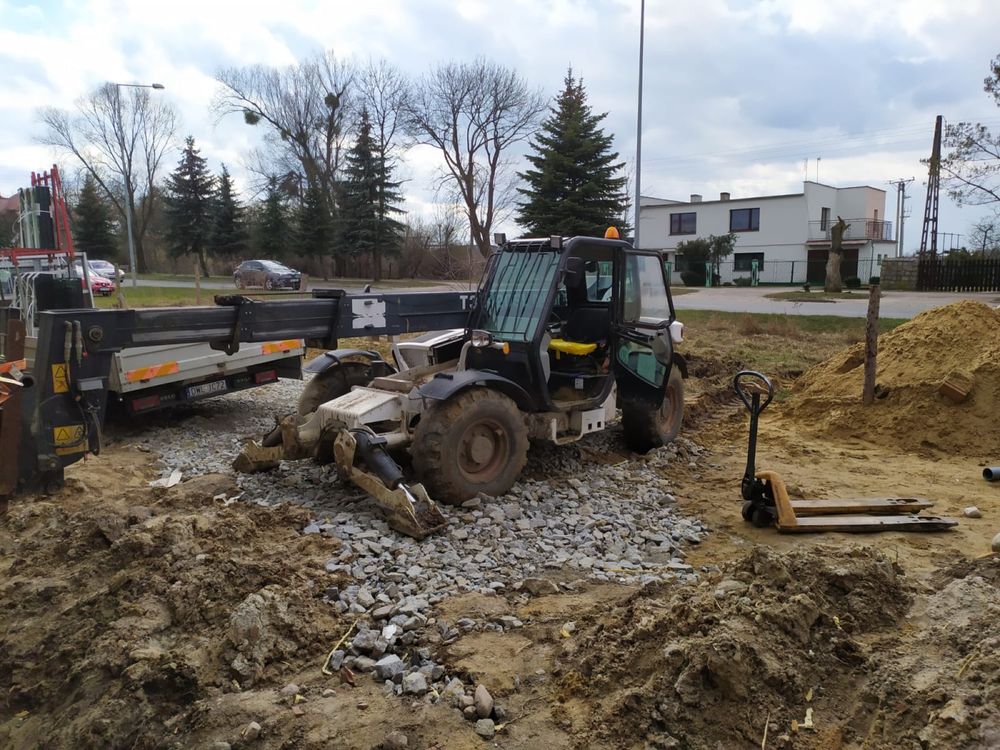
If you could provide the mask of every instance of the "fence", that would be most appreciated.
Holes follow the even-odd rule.
[[[743,261],[726,260],[720,264],[711,285],[802,285],[808,282],[815,286],[823,286],[826,275],[826,260],[801,260],[787,261],[773,260],[757,261],[755,274],[753,263],[748,265]],[[854,277],[858,278],[862,284],[868,284],[871,277],[880,275],[882,259],[865,259],[857,260],[843,260],[841,264],[841,279],[845,280]],[[690,269],[701,280],[694,286],[707,286],[707,273],[703,263],[697,268],[689,268],[689,264],[681,264],[681,268],[670,268],[671,284],[679,286],[686,284],[681,273]]]
[[[918,261],[917,289],[923,291],[942,291],[981,292],[1000,291],[1000,259],[993,258],[985,259],[948,259],[944,260],[923,258]]]

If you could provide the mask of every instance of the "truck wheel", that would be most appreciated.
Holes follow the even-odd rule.
[[[625,403],[622,408],[622,416],[626,445],[636,453],[645,453],[654,448],[661,447],[673,441],[679,434],[683,417],[683,377],[678,367],[673,366],[669,375],[662,404],[658,410],[652,410],[646,405],[640,402]]]
[[[480,493],[496,496],[507,492],[519,476],[527,461],[528,438],[523,416],[510,398],[486,388],[474,388],[462,392],[435,406],[423,414],[417,426],[411,451],[414,467],[433,500],[452,505],[458,505]]]
[[[305,416],[315,411],[321,404],[339,397],[347,393],[355,386],[369,384],[373,378],[369,366],[361,363],[349,362],[331,368],[314,376],[306,385],[298,401],[297,411],[300,416]]]

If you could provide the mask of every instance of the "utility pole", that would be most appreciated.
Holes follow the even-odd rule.
[[[929,249],[931,257],[935,257],[937,253],[938,229],[938,214],[942,126],[943,116],[937,115],[935,123],[934,137],[929,165],[926,200],[920,250],[921,256]],[[930,243],[928,248],[928,238]]]
[[[905,210],[905,204],[907,199],[906,190],[907,184],[914,181],[913,177],[907,179],[901,178],[895,181],[890,181],[890,184],[895,186],[897,190],[897,200],[896,215],[897,237],[895,257],[899,258],[903,256],[904,250],[903,237],[904,239],[904,228],[906,215]]]

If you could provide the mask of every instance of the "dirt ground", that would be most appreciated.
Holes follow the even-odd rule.
[[[803,370],[849,342],[778,332],[719,331],[691,342],[687,436],[710,451],[705,462],[670,468],[680,508],[708,522],[712,533],[686,559],[702,572],[698,583],[634,587],[580,582],[558,595],[456,596],[435,607],[439,619],[514,614],[525,626],[513,632],[467,632],[454,642],[432,644],[437,662],[490,690],[507,713],[493,740],[484,741],[449,703],[387,697],[374,681],[322,674],[325,657],[352,624],[322,601],[328,587],[346,583],[323,570],[335,540],[301,533],[309,513],[293,507],[261,508],[230,501],[235,489],[230,476],[210,475],[163,490],[147,486],[156,475],[151,457],[124,443],[69,469],[67,487],[55,497],[17,499],[0,525],[0,748],[379,748],[393,730],[406,734],[409,748],[644,748],[963,749],[1000,747],[1000,563],[989,542],[1000,529],[1000,483],[984,483],[980,471],[990,445],[946,453],[926,445],[905,451],[845,433],[817,433],[800,424],[794,414],[795,382]],[[742,522],[738,486],[745,462],[746,414],[728,391],[733,373],[745,366],[769,366],[779,385],[779,402],[762,416],[758,464],[781,472],[796,497],[920,496],[935,500],[934,513],[960,518],[957,529],[937,534],[783,535]],[[779,345],[799,351],[782,363],[756,355]],[[962,509],[977,505],[983,518],[964,518]],[[299,685],[299,699],[281,693],[288,683]]]

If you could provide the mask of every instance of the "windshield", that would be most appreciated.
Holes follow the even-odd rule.
[[[546,247],[540,250],[528,251],[507,250],[497,256],[493,273],[483,299],[478,327],[491,333],[499,340],[530,341],[545,307],[548,295],[554,283],[561,252]]]
[[[271,261],[262,261],[262,265],[263,265],[265,269],[273,271],[287,272],[291,272],[293,270],[288,267],[282,264]]]

